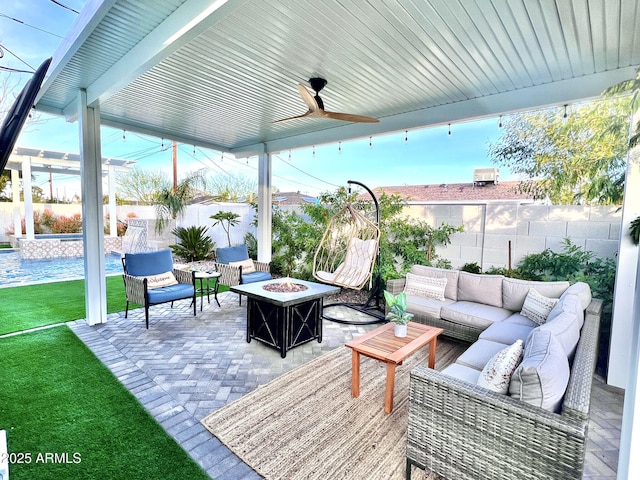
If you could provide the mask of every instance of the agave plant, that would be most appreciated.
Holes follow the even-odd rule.
[[[211,259],[214,254],[215,244],[206,233],[208,228],[204,226],[192,226],[188,227],[177,227],[171,232],[179,239],[180,243],[169,246],[174,254],[189,262]]]

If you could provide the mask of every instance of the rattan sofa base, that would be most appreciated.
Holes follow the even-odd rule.
[[[592,380],[595,368],[602,301],[594,298],[585,312],[585,320],[571,369],[569,382],[560,413],[554,413],[525,403],[506,395],[495,393],[423,366],[419,366],[411,371],[407,443],[407,479],[411,479],[411,464],[449,479],[580,479],[583,473]]]

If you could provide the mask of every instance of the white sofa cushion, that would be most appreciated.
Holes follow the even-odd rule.
[[[475,342],[461,355],[457,358],[456,363],[480,370],[481,371],[493,356],[497,354],[501,350],[505,348],[505,344],[481,339],[480,339]]]
[[[547,297],[539,293],[535,288],[531,288],[526,298],[522,308],[521,314],[526,317],[541,325],[546,322],[549,314],[558,302],[558,298],[553,298]]]
[[[587,283],[583,282],[577,282],[572,285],[563,292],[561,298],[567,295],[577,295],[580,300],[580,303],[582,310],[586,310],[592,299],[592,295],[590,287]]]
[[[544,281],[532,281],[508,278],[503,279],[502,293],[503,299],[503,308],[516,312],[521,312],[526,297],[532,287],[536,289],[542,295],[553,298],[559,298],[570,285],[567,281],[546,282]]]
[[[448,279],[446,278],[440,278],[418,275],[407,273],[406,276],[404,291],[407,295],[413,295],[421,297],[430,298],[441,301],[445,300],[444,292]]]
[[[525,344],[524,357],[521,363],[513,373],[509,388],[509,392],[511,396],[529,404],[552,411],[558,411],[563,399],[569,380],[570,375],[569,362],[561,345],[552,333],[535,328],[531,333]]]
[[[441,372],[448,375],[475,385],[477,382],[481,372],[481,370],[456,363],[452,363]]]
[[[523,340],[516,340],[514,343],[501,350],[489,360],[483,369],[476,384],[491,391],[503,394],[508,393],[512,374],[520,363],[523,355]]]
[[[502,343],[506,345],[510,345],[519,340],[525,341],[529,334],[533,330],[534,326],[511,323],[506,323],[506,320],[501,322],[495,322],[480,334],[479,338],[491,341]]]
[[[443,306],[440,313],[441,318],[462,324],[476,327],[484,329],[493,323],[504,320],[510,316],[512,312],[495,306],[487,305],[480,303],[465,301],[459,301],[449,305]]]
[[[538,326],[538,324],[534,322],[530,319],[524,316],[518,312],[514,313],[502,322],[500,323],[523,325],[528,326],[532,329]]]
[[[446,299],[443,301],[412,295],[407,295],[407,312],[409,313],[425,315],[432,318],[441,318],[441,311],[442,307],[456,303],[452,300]]]
[[[458,278],[458,293],[457,297],[458,301],[463,301],[476,302],[502,308],[502,282],[504,277],[501,275],[496,275],[474,274],[461,271]]]
[[[537,329],[544,331],[548,331],[556,337],[568,358],[572,358],[579,339],[582,326],[584,322],[584,312],[581,307],[580,300],[577,295],[568,295],[559,302],[553,316],[549,315],[547,322]]]
[[[457,287],[459,274],[459,270],[452,270],[420,265],[413,265],[410,270],[411,274],[437,278],[447,278],[447,284],[445,288],[445,297],[455,301],[457,300]]]

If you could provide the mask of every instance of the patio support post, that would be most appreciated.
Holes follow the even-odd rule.
[[[26,240],[33,240],[35,232],[34,229],[33,206],[32,184],[31,179],[31,157],[24,159],[22,168],[23,176],[23,190],[24,196],[25,218]]]
[[[11,171],[12,195],[13,212],[14,232],[14,236],[16,239],[22,236],[21,217],[21,209],[19,181],[19,170],[13,168]]]
[[[89,325],[101,323],[106,323],[106,286],[105,273],[103,203],[102,198],[102,175],[100,135],[100,115],[98,106],[91,107],[87,105],[87,90],[81,89],[78,96],[78,113],[80,142],[82,198],[83,236],[85,287],[86,320]]]
[[[622,211],[622,215],[613,304],[610,349],[607,377],[607,383],[620,388],[627,388],[631,342],[630,334],[633,330],[634,326],[640,319],[633,317],[634,297],[638,259],[638,246],[633,244],[629,231],[630,223],[640,215],[640,145],[628,151]],[[640,112],[636,112],[631,120],[631,130],[640,117]],[[636,106],[640,100],[636,97]]]
[[[109,164],[108,171],[108,180],[109,200],[109,204],[108,209],[110,220],[109,232],[110,236],[117,237],[117,219],[116,196],[116,174],[115,167]]]
[[[265,262],[270,262],[272,257],[272,197],[271,193],[272,185],[272,161],[271,154],[265,153],[259,154],[258,175],[258,225],[257,229],[258,261]]]

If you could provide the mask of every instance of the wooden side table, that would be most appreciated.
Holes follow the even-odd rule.
[[[393,409],[393,402],[396,366],[402,364],[404,360],[429,343],[429,359],[428,364],[429,368],[434,368],[435,361],[437,337],[442,333],[444,329],[427,326],[414,322],[409,322],[407,337],[396,337],[393,332],[394,324],[388,323],[369,332],[345,344],[345,346],[352,349],[352,398],[358,398],[360,391],[360,354],[387,363],[386,385],[384,407],[385,413],[391,413]]]

